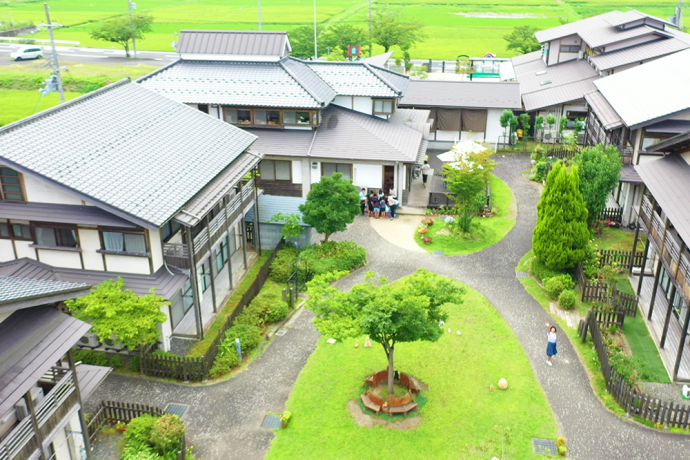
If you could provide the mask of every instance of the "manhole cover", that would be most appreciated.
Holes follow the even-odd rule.
[[[533,449],[535,453],[544,455],[548,455],[557,456],[557,445],[555,441],[551,440],[533,438]]]
[[[262,426],[262,427],[272,429],[279,429],[281,426],[281,420],[280,416],[272,415],[266,415],[263,421]]]
[[[526,278],[528,277],[528,273],[527,272],[515,271],[516,277],[522,278]]]
[[[178,417],[182,418],[183,414],[185,413],[189,406],[188,405],[180,404],[175,404],[171,403],[166,407],[165,412],[169,414],[178,415]]]
[[[434,250],[433,253],[433,255],[443,255],[444,253],[444,251],[438,250]]]
[[[287,331],[285,330],[280,330],[275,333],[276,336],[281,336],[285,335]]]

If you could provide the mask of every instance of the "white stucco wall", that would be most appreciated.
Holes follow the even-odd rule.
[[[465,140],[470,140],[483,141],[485,137],[485,133],[483,132],[478,132],[462,131],[461,134],[460,139],[464,141]]]
[[[294,160],[291,162],[292,176],[292,183],[295,184],[301,184],[302,182],[302,160]]]
[[[354,99],[350,96],[336,96],[334,100],[331,103],[338,106],[350,109],[352,109],[352,99]]]
[[[487,109],[487,125],[485,135],[485,139],[487,142],[494,143],[498,142],[499,136],[503,136],[503,129],[500,124],[500,118],[502,114],[505,109]]]
[[[10,261],[15,259],[13,246],[11,240],[7,239],[0,239],[0,262]]]
[[[97,250],[101,249],[101,245],[98,230],[94,229],[89,229],[79,228],[78,231],[84,264],[84,268],[88,270],[104,270],[105,268],[103,264],[103,258],[101,254],[96,252]]]
[[[373,114],[373,105],[371,97],[354,97],[353,100],[354,104],[353,105],[353,110],[370,115]]]
[[[549,46],[548,59],[547,65],[553,65],[558,63],[558,59],[560,48],[560,40],[554,40],[549,42]]]
[[[45,182],[28,175],[24,173],[23,178],[27,197],[27,201],[32,202],[52,203],[63,204],[73,204],[80,205],[82,204],[82,200],[72,194],[62,190]]]
[[[150,244],[150,251],[153,264],[153,268],[154,274],[163,264],[163,257],[160,231],[158,230],[155,231],[147,230],[149,240]]]
[[[26,257],[32,259],[36,260],[36,249],[29,247],[33,243],[30,241],[15,241],[15,246],[17,253],[17,259]]]
[[[355,163],[353,166],[354,177],[353,178],[353,182],[360,190],[362,187],[369,188],[382,188],[383,184],[383,166],[381,165]]]
[[[48,249],[37,249],[38,253],[38,257],[41,262],[53,266],[67,268],[82,269],[81,260],[79,252]]]
[[[312,184],[320,181],[321,177],[321,163],[317,161],[312,161],[310,162],[311,178],[311,182]],[[313,168],[313,163],[316,163],[317,168]]]
[[[120,272],[138,274],[150,274],[149,259],[146,257],[139,257],[105,254],[105,258],[107,271],[114,272]]]
[[[460,133],[455,131],[437,130],[435,134],[437,135],[434,140],[439,141],[448,141],[455,142],[459,140]]]

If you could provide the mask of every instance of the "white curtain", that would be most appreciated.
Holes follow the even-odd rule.
[[[115,251],[124,251],[124,238],[122,233],[110,232],[103,232],[103,237],[104,245],[106,250]]]
[[[140,234],[124,234],[124,239],[125,243],[126,251],[132,253],[147,253],[146,247],[145,236]]]

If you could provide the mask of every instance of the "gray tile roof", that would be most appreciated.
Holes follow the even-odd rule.
[[[690,86],[687,79],[690,74],[690,48],[607,77],[596,81],[595,85],[627,126],[633,129],[659,121],[675,114],[690,110]],[[662,69],[673,69],[668,71]]]
[[[57,223],[96,225],[115,227],[136,228],[136,225],[127,220],[123,219],[108,212],[96,206],[70,205],[47,203],[38,203],[34,202],[22,203],[0,202],[0,217],[6,219],[13,219]]]
[[[650,161],[634,167],[650,191],[681,237],[686,242],[690,241],[690,165],[677,153],[658,160]]]
[[[521,109],[520,86],[518,82],[491,83],[485,82],[465,82],[422,80],[412,80],[409,85],[404,96],[399,103],[399,107],[415,107],[476,108],[492,108]]]
[[[585,98],[583,95],[596,89],[593,82],[597,77],[586,80],[565,84],[555,87],[546,88],[541,91],[536,91],[528,94],[524,94],[522,98],[524,106],[526,111],[530,111],[574,101]]]
[[[592,92],[585,94],[585,99],[600,121],[606,130],[611,130],[623,126],[623,122],[615,111],[610,105],[599,91],[592,91]]]
[[[362,61],[355,62],[308,62],[307,65],[319,75],[328,85],[332,87],[339,96],[397,97],[404,93],[409,77],[377,67],[372,66]]]
[[[542,60],[543,53],[542,49],[537,51],[532,52],[525,54],[516,56],[511,59],[512,64],[515,66],[538,60]]]
[[[287,32],[281,31],[242,31],[220,30],[181,30],[177,50],[180,53],[220,54],[231,55],[244,55],[283,56],[289,43]]]
[[[613,68],[660,57],[685,49],[690,48],[690,44],[676,38],[667,38],[645,43],[613,52],[593,56],[589,59],[601,70],[608,70]]]
[[[64,281],[40,279],[23,278],[7,276],[0,276],[0,308],[8,303],[29,300],[33,300],[59,294],[76,293],[70,298],[74,298],[84,294],[85,289],[87,292],[90,288],[89,284]]]
[[[125,273],[72,269],[51,266],[28,258],[23,258],[8,262],[0,263],[0,276],[20,278],[28,278],[40,280],[48,280],[65,281],[96,286],[106,280],[115,280],[119,277],[123,278],[125,288],[130,289],[138,295],[148,295],[151,288],[155,288],[155,293],[169,300],[183,287],[188,277],[183,271],[174,267],[168,267],[162,266],[154,275],[141,275]]]
[[[645,126],[645,133],[656,133],[673,134],[675,135],[687,132],[690,128],[690,120],[683,120],[667,119],[651,125]]]
[[[267,223],[276,214],[281,213],[298,214],[300,217],[300,224],[305,227],[309,226],[301,220],[302,215],[299,209],[299,205],[306,203],[306,198],[300,197],[293,197],[273,195],[261,195],[258,200],[259,210],[259,223]],[[254,210],[252,207],[246,215],[245,220],[249,222],[253,221],[253,214]]]
[[[634,165],[624,165],[620,174],[619,182],[628,183],[641,183],[643,182],[639,175],[635,169]]]
[[[78,364],[76,368],[82,402],[85,402],[89,397],[113,369],[109,367],[82,364]]]
[[[27,174],[39,176],[53,184],[70,190],[87,201],[151,230],[160,227],[252,144],[256,138],[244,131],[192,108],[173,101],[126,79],[0,129],[0,161]]]
[[[332,101],[336,93],[308,67],[300,62],[289,58],[279,62],[185,61],[179,61],[173,65],[144,77],[138,80],[143,86],[178,102],[196,104],[216,104],[240,106],[271,107],[320,108]]]
[[[92,327],[88,324],[48,306],[39,306],[32,308],[15,311],[0,324],[0,413],[6,414],[36,382]]]
[[[659,142],[648,147],[649,151],[669,153],[675,152],[690,147],[690,131],[682,133],[665,140]]]

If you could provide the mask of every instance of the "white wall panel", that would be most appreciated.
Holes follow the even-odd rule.
[[[74,204],[81,205],[83,200],[68,192],[62,190],[45,182],[25,174],[23,176],[25,188],[26,189],[27,201],[32,202],[52,203],[63,204]]]
[[[47,249],[37,249],[40,262],[57,267],[82,269],[80,254],[79,252]]]
[[[81,246],[84,263],[84,268],[88,270],[105,270],[102,254],[95,252],[101,248],[99,233],[97,229],[90,229],[78,228],[79,240]]]
[[[12,241],[8,239],[0,239],[0,262],[4,262],[16,259],[15,258],[14,251]]]
[[[149,259],[145,257],[124,256],[120,255],[106,254],[105,257],[107,271],[140,274],[150,274]]]
[[[371,115],[373,114],[373,107],[372,98],[368,97],[353,97],[354,101],[353,110],[363,113]]]
[[[342,107],[350,109],[352,109],[352,99],[354,99],[350,96],[336,96],[334,100],[333,99],[332,104]]]
[[[354,175],[353,182],[360,190],[362,187],[369,188],[382,188],[383,169],[383,165],[361,164],[354,163],[353,166]]]

